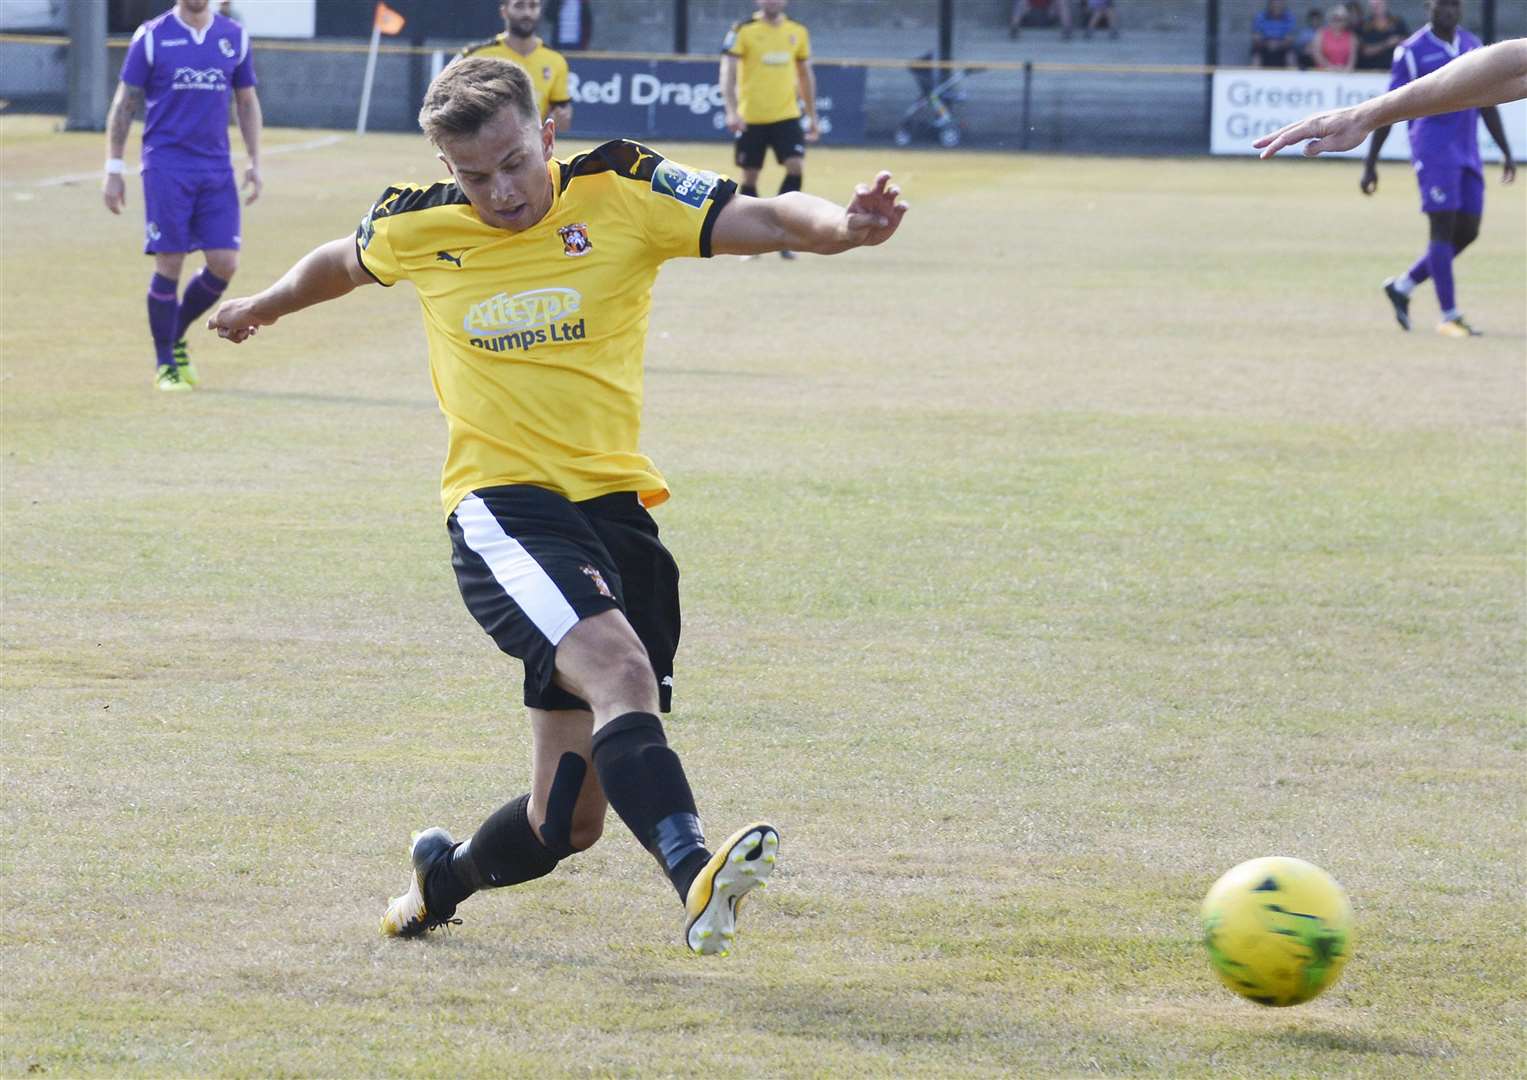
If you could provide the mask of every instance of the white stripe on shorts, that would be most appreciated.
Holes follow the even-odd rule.
[[[500,585],[554,647],[578,621],[578,617],[554,582],[518,541],[508,535],[483,501],[475,495],[468,495],[458,505],[455,512],[466,545],[484,560]]]

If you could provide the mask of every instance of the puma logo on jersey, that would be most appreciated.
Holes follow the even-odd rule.
[[[629,170],[629,175],[634,176],[638,175],[641,162],[646,159],[654,157],[656,155],[638,150],[637,158]]]
[[[437,251],[437,261],[442,261],[451,263],[460,268],[462,264],[462,255],[453,255],[446,251]]]

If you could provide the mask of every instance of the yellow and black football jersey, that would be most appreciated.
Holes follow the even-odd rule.
[[[548,166],[555,193],[543,220],[518,234],[483,223],[455,182],[389,186],[360,224],[355,240],[361,265],[384,286],[407,278],[415,285],[423,310],[433,385],[448,425],[448,450],[442,478],[442,496],[447,516],[469,492],[491,486],[528,483],[558,492],[575,501],[631,490],[649,507],[669,497],[664,479],[639,448],[644,353],[653,285],[662,262],[675,257],[709,257],[713,222],[737,188],[730,179],[679,164],[640,144],[623,140]]]
[[[724,41],[723,52],[739,58],[738,89],[740,114],[745,123],[761,125],[800,118],[796,62],[810,59],[809,34],[802,24],[786,19],[773,24],[758,13],[751,19],[735,24]]]
[[[459,57],[473,56],[488,57],[507,60],[521,67],[530,76],[542,120],[546,119],[552,107],[565,104],[571,100],[568,83],[569,66],[564,56],[538,40],[537,47],[529,54],[521,54],[507,44],[505,32],[491,39],[463,47]]]

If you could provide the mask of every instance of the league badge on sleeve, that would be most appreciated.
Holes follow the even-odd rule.
[[[652,190],[695,208],[700,208],[716,186],[720,178],[718,174],[710,171],[693,170],[670,160],[665,160],[654,169],[651,184]]]

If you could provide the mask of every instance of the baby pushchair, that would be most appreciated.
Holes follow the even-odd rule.
[[[919,66],[909,69],[923,95],[903,113],[893,136],[896,146],[908,146],[918,137],[933,137],[945,148],[957,147],[962,139],[962,128],[954,108],[967,99],[961,84],[979,68],[952,69],[945,67]],[[927,62],[934,61],[934,54],[930,51],[918,59]]]

